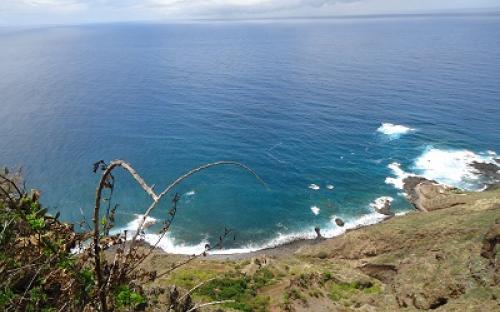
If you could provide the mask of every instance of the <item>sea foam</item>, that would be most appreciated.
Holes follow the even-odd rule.
[[[307,187],[310,189],[315,190],[319,190],[320,188],[320,186],[316,184],[311,184]]]
[[[308,230],[289,233],[277,233],[277,236],[261,243],[250,243],[238,248],[219,249],[210,251],[210,254],[218,255],[239,254],[254,252],[260,250],[278,247],[298,240],[311,239],[315,239],[317,235],[312,228]],[[322,236],[326,238],[330,238],[341,235],[348,230],[378,223],[387,217],[376,212],[372,212],[360,216],[356,218],[345,219],[345,225],[342,227],[337,227],[334,221],[337,216],[332,216],[330,223],[321,229]],[[206,244],[209,244],[209,240],[205,238],[198,243],[189,245],[176,242],[176,239],[167,233],[160,241],[157,246],[161,249],[168,253],[190,255],[202,253],[205,249]],[[159,234],[148,234],[144,235],[144,240],[150,244],[156,244],[160,237]]]
[[[403,189],[403,181],[406,177],[418,175],[431,180],[437,181],[438,183],[471,191],[478,191],[484,189],[488,181],[483,180],[481,175],[471,164],[475,162],[484,163],[494,163],[497,156],[496,152],[490,151],[483,153],[477,153],[467,150],[439,149],[432,147],[427,147],[423,153],[415,159],[413,164],[410,168],[411,172],[408,172],[402,169],[400,164],[395,162],[390,164],[388,167],[392,172],[393,176],[385,178],[385,183],[394,185],[397,189]]]
[[[315,215],[319,215],[320,211],[320,208],[316,206],[313,206],[310,208],[313,214]]]
[[[315,239],[317,235],[312,228],[308,230],[286,233],[279,233],[273,238],[261,243],[250,243],[238,248],[218,249],[210,251],[210,254],[218,255],[239,254],[254,252],[260,250],[278,247],[298,240],[311,239]],[[179,241],[169,233],[162,237],[160,234],[150,232],[146,229],[146,233],[138,237],[151,245],[155,245],[167,253],[189,255],[200,254],[205,251],[205,247],[211,241],[206,237],[196,244],[186,244]],[[375,224],[385,219],[385,216],[375,212],[371,212],[355,218],[341,218],[345,220],[345,225],[339,228],[334,221],[337,216],[331,216],[331,221],[325,227],[321,228],[321,233],[323,237],[330,238],[341,235],[348,230],[363,226]],[[143,215],[136,215],[135,219],[131,221],[124,227],[113,231],[114,234],[123,233],[124,229],[130,233],[136,230]],[[151,225],[157,223],[157,219],[148,216],[146,223]],[[132,235],[127,235],[129,240]]]
[[[443,150],[430,147],[416,160],[413,168],[417,174],[420,174],[427,178],[446,185],[462,188],[468,190],[481,190],[484,186],[484,181],[481,181],[481,177],[477,170],[470,165],[474,162],[485,163],[495,163],[494,159],[497,154],[493,152],[477,154],[468,150]]]
[[[371,203],[370,202],[370,207],[376,211],[385,208],[386,202],[392,203],[394,200],[395,199],[389,196],[383,196],[378,198]]]
[[[390,164],[389,163],[388,168],[391,169],[391,170],[394,177],[388,177],[384,180],[386,184],[391,184],[396,188],[402,190],[404,185],[404,179],[412,175],[411,173],[405,172],[405,171],[401,169],[401,164],[396,162],[394,162]]]
[[[376,130],[379,132],[383,134],[388,136],[391,139],[396,139],[402,136],[403,135],[413,131],[415,131],[416,130],[403,125],[399,125],[390,123],[382,123],[380,127]]]

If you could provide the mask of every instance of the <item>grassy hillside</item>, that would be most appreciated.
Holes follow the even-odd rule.
[[[120,236],[110,236],[106,233],[113,216],[96,220],[88,232],[76,233],[71,226],[58,220],[58,215],[50,216],[39,202],[39,191],[25,191],[18,176],[4,173],[0,175],[0,311],[166,311],[184,312],[201,311],[406,311],[434,309],[440,311],[500,311],[500,278],[497,243],[500,239],[500,188],[478,193],[465,193],[420,180],[407,192],[420,211],[389,219],[379,224],[351,231],[334,239],[303,242],[246,255],[232,255],[225,258],[211,256],[195,258],[166,254],[140,242],[136,245]],[[101,186],[112,187],[104,173]],[[80,253],[74,254],[70,250],[79,245],[84,247]],[[176,203],[174,199],[170,212],[175,215]]]
[[[237,310],[244,311],[385,311],[431,309],[439,311],[500,311],[500,278],[496,261],[496,249],[487,257],[481,255],[487,232],[494,237],[500,233],[495,225],[495,220],[500,218],[500,189],[479,193],[463,194],[454,190],[447,192],[448,199],[442,201],[447,208],[425,213],[417,212],[390,219],[382,223],[349,232],[339,237],[300,248],[290,254],[288,249],[281,253],[273,251],[268,257],[265,251],[252,255],[246,259],[231,258],[225,259],[202,259],[189,264],[168,277],[155,282],[156,286],[174,284],[181,288],[189,289],[206,280],[214,279],[194,291],[194,298],[201,301],[233,299],[237,302],[222,306],[225,311]],[[156,253],[147,265],[157,268],[166,267],[178,257]],[[453,201],[452,208],[445,205]],[[456,196],[462,198],[458,202]]]

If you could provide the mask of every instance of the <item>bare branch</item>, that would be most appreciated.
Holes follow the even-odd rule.
[[[209,168],[222,165],[232,165],[240,167],[251,173],[255,178],[267,188],[266,184],[252,169],[245,165],[234,161],[220,161],[203,165],[191,170],[178,178],[174,181],[162,192],[158,195],[154,192],[153,186],[148,186],[144,180],[135,170],[130,164],[122,160],[112,160],[108,166],[102,161],[94,165],[94,172],[100,166],[104,171],[102,175],[98,186],[96,190],[95,204],[93,220],[94,229],[93,238],[94,268],[96,276],[96,281],[101,309],[103,312],[107,312],[107,306],[105,290],[111,280],[104,281],[101,265],[101,253],[99,222],[102,197],[102,193],[105,188],[109,188],[109,178],[113,179],[111,173],[116,167],[121,167],[127,171],[148,195],[152,198],[152,202],[142,217],[136,231],[133,235],[127,252],[123,258],[123,264],[126,263],[134,250],[134,245],[138,237],[142,231],[147,218],[158,204],[161,199],[180,183],[192,175]],[[208,247],[201,255],[192,257],[185,262],[175,266],[170,270],[163,274],[167,274],[176,268],[189,262],[202,255],[206,255],[206,252],[212,248]],[[127,266],[123,265],[119,269],[118,275],[121,276],[123,269]],[[227,228],[224,236],[222,236],[218,245],[222,243],[223,237],[227,236]],[[137,266],[131,268],[130,272],[134,270]],[[138,262],[140,263],[145,257]]]
[[[158,202],[158,197],[154,192],[151,187],[150,188],[130,164],[122,160],[113,160],[106,168],[103,173],[96,191],[94,214],[93,218],[94,230],[93,240],[94,246],[94,265],[97,281],[97,287],[99,290],[99,296],[103,312],[107,312],[107,305],[105,295],[103,291],[103,280],[101,268],[100,245],[99,221],[100,207],[102,199],[102,192],[106,185],[109,177],[114,169],[118,167],[121,167],[128,171],[145,192],[150,195],[154,202],[154,203]]]
[[[178,268],[187,264],[200,257],[205,256],[206,256],[208,252],[215,249],[222,248],[224,240],[231,232],[231,230],[226,229],[223,235],[221,235],[218,243],[213,246],[207,245],[204,252],[201,253],[196,255],[196,254],[189,257],[187,259],[176,264],[166,271],[162,273],[157,275],[157,278],[162,277],[169,274]]]
[[[224,165],[232,165],[240,167],[251,173],[255,178],[267,188],[267,184],[257,175],[257,173],[247,166],[238,162],[232,161],[220,161],[212,163],[206,164],[191,170],[183,175],[179,177],[167,187],[164,191],[160,193],[158,197],[158,201],[166,194],[172,190],[176,186],[183,181],[192,175],[212,167]],[[146,219],[150,214],[152,210],[157,206],[155,201],[145,212],[136,232],[133,237],[131,242],[131,246],[133,245],[136,239],[143,227]]]
[[[194,306],[194,307],[187,311],[187,312],[191,312],[203,307],[214,305],[216,305],[228,303],[233,303],[236,301],[234,300],[223,300],[221,301],[215,301],[207,303],[202,304],[198,304]]]
[[[23,192],[19,189],[17,185],[12,179],[8,178],[5,176],[1,174],[0,175],[0,179],[1,179],[5,182],[7,182],[14,187],[19,196],[22,197]]]
[[[211,278],[209,279],[204,281],[200,283],[194,287],[192,288],[185,294],[178,300],[181,301],[186,297],[188,296],[196,290],[202,286],[216,279],[217,278]]]

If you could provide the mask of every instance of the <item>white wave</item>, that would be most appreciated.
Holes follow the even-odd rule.
[[[260,244],[248,244],[239,248],[233,248],[217,250],[213,250],[208,253],[216,255],[241,254],[253,252],[265,249],[273,248],[299,240],[304,239],[315,239],[317,236],[312,227],[311,230],[302,231],[290,233],[278,233],[276,237]],[[386,216],[374,212],[355,218],[345,220],[344,227],[337,227],[334,221],[336,216],[332,216],[330,224],[326,227],[321,229],[322,236],[326,238],[330,238],[344,234],[347,230],[378,223],[386,218]],[[184,254],[189,255],[202,253],[205,249],[205,245],[209,243],[206,238],[197,244],[189,245],[176,243],[175,239],[167,234],[163,238],[157,246],[168,253],[177,254]],[[145,234],[145,241],[151,244],[155,244],[159,238],[158,234]],[[402,215],[402,212],[397,215]]]
[[[330,184],[325,187],[329,190],[333,190],[334,189],[334,185],[332,185]]]
[[[403,135],[413,131],[415,131],[416,130],[403,125],[399,125],[390,123],[382,123],[380,127],[376,130],[379,132],[386,135],[391,139],[396,139]]]
[[[467,190],[474,191],[479,191],[484,189],[487,181],[482,180],[481,175],[470,164],[474,162],[487,163],[495,163],[495,159],[499,157],[492,150],[485,153],[476,153],[466,150],[440,149],[429,147],[416,159],[411,167],[412,172],[407,172],[402,169],[400,164],[395,162],[390,164],[388,167],[392,172],[393,176],[385,178],[385,183],[394,185],[397,189],[403,189],[403,181],[406,177],[418,175],[430,180],[434,180],[442,184]]]
[[[320,188],[320,186],[316,184],[311,184],[307,187],[310,189],[315,190],[319,190]]]
[[[393,201],[395,199],[389,196],[383,196],[374,200],[374,202],[370,203],[370,207],[376,211],[384,208],[385,207],[387,202],[389,202],[390,205]]]
[[[197,193],[193,190],[190,191],[186,193],[185,192],[185,196],[193,196]]]
[[[335,219],[339,216],[332,216],[330,220],[331,220],[332,227],[326,229],[321,231],[323,236],[327,238],[330,238],[341,235],[348,230],[360,227],[374,224],[378,223],[387,218],[387,217],[381,214],[374,212],[365,214],[357,218],[345,220],[341,217],[345,222],[343,227],[336,226]]]
[[[198,254],[202,253],[205,249],[205,245],[209,243],[207,239],[203,240],[197,244],[193,245],[189,245],[181,243],[176,243],[176,240],[168,234],[166,235],[158,242],[160,235],[156,234],[149,233],[144,236],[144,241],[151,245],[154,245],[158,243],[157,247],[168,253],[189,255]]]
[[[139,226],[140,223],[144,217],[144,215],[140,214],[135,214],[136,218],[132,221],[127,224],[127,229],[132,230],[136,230]],[[157,223],[157,219],[153,218],[154,217],[147,216],[144,223],[143,228],[146,229]]]
[[[143,214],[134,214],[135,218],[124,226],[122,227],[114,228],[110,231],[113,235],[117,234],[122,233],[126,230],[130,233],[134,233],[138,229],[139,225],[142,220],[144,216]],[[152,226],[157,223],[157,219],[149,216],[147,216],[143,226],[143,230],[144,230]]]
[[[392,172],[395,177],[388,177],[385,179],[385,183],[394,185],[395,188],[403,190],[404,183],[403,180],[408,177],[414,175],[405,171],[401,169],[401,164],[396,162],[394,162],[390,164],[389,163],[388,167]]]
[[[315,215],[319,215],[320,211],[320,208],[316,206],[311,206],[310,208],[313,214]]]
[[[486,153],[478,154],[468,150],[446,150],[429,147],[421,156],[416,159],[413,168],[417,173],[428,179],[434,180],[442,184],[469,190],[479,190],[484,187],[484,183],[481,183],[480,178],[481,178],[476,169],[471,166],[472,162],[495,163],[496,153],[492,151]]]

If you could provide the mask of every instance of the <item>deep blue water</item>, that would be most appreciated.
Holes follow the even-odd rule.
[[[368,205],[380,196],[392,196],[395,211],[406,211],[411,208],[394,186],[384,182],[386,178],[394,175],[388,165],[396,161],[407,172],[430,173],[415,167],[415,161],[431,150],[450,160],[435,160],[459,166],[461,150],[475,152],[475,157],[486,157],[486,151],[500,152],[500,17],[459,17],[377,18],[332,20],[163,24],[124,24],[0,30],[0,165],[24,166],[28,184],[43,190],[43,202],[54,211],[61,211],[63,220],[78,222],[81,218],[80,207],[89,217],[98,177],[91,172],[94,161],[120,158],[129,161],[147,181],[159,190],[185,171],[204,163],[222,159],[240,161],[253,168],[269,185],[269,190],[263,187],[250,175],[237,168],[216,168],[197,175],[176,189],[183,197],[171,236],[180,244],[192,245],[218,236],[225,226],[235,229],[238,238],[227,243],[228,248],[264,244],[282,234],[310,233],[317,224],[326,231],[335,229],[330,217],[337,216],[353,222],[372,211]],[[118,226],[124,226],[148,205],[147,198],[126,174],[118,173],[115,200],[119,203]],[[376,132],[383,121],[415,129],[398,137]],[[168,200],[152,214],[158,220],[166,215]],[[308,188],[312,182],[322,187],[317,192]],[[321,208],[318,215],[312,214],[311,206]],[[333,192],[324,188],[328,183],[335,186]]]

